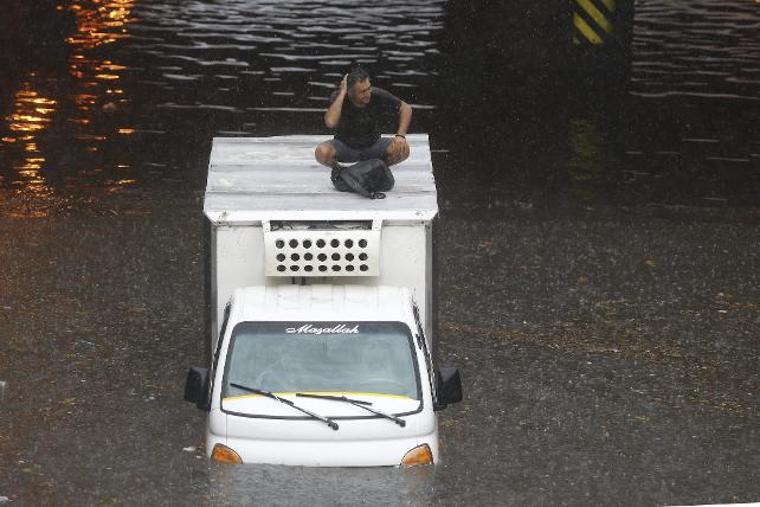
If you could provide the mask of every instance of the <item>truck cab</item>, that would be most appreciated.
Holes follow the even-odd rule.
[[[213,460],[228,463],[262,463],[308,466],[409,466],[435,463],[440,459],[436,411],[462,399],[460,373],[454,368],[436,369],[433,363],[432,221],[438,209],[426,135],[409,136],[419,155],[396,169],[397,186],[384,201],[371,201],[354,194],[340,194],[330,187],[329,175],[310,160],[317,138],[303,137],[214,139],[204,208],[210,224],[210,301],[212,344],[210,367],[191,367],[185,387],[185,398],[207,412],[206,451]]]

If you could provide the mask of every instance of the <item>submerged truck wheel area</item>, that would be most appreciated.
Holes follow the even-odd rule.
[[[261,463],[308,466],[409,466],[434,463],[440,460],[436,411],[462,399],[460,372],[455,368],[436,369],[433,364],[432,221],[438,212],[427,135],[409,136],[413,157],[396,169],[396,189],[380,202],[334,191],[328,176],[310,157],[318,138],[310,136],[213,140],[204,210],[211,224],[211,286],[212,350],[210,367],[191,367],[185,387],[185,398],[207,412],[206,450],[215,461],[230,463]]]

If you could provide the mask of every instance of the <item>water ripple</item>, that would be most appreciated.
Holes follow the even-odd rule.
[[[155,182],[159,185],[185,179],[189,188],[202,188],[207,142],[214,135],[266,135],[325,132],[321,119],[327,97],[351,63],[362,63],[372,72],[374,84],[388,88],[415,106],[414,129],[449,129],[462,123],[463,111],[444,112],[447,102],[462,103],[464,112],[491,98],[478,88],[452,92],[444,70],[457,65],[446,52],[446,41],[462,37],[456,29],[475,20],[458,18],[450,0],[331,0],[66,0],[76,13],[77,32],[66,40],[68,52],[48,68],[23,70],[15,74],[14,89],[2,95],[13,107],[4,113],[0,134],[0,187],[20,189],[37,199],[52,194],[64,195],[72,188],[109,187],[119,193],[126,187]],[[750,0],[637,0],[634,36],[630,118],[638,123],[626,130],[625,144],[630,153],[650,153],[667,143],[670,151],[689,153],[702,145],[668,137],[668,132],[682,132],[684,138],[721,138],[721,144],[695,156],[715,167],[750,160],[757,166],[757,157],[722,132],[726,122],[706,121],[690,104],[708,99],[721,104],[758,102],[760,95],[760,5]],[[473,52],[481,51],[509,76],[520,73],[519,60],[510,60],[468,31]],[[683,111],[660,117],[662,125],[652,124],[654,116],[640,112],[667,97],[684,104],[693,121],[685,121]],[[583,122],[575,122],[569,130],[579,142],[603,137]],[[526,100],[510,81],[501,85],[515,106]],[[470,129],[479,141],[483,134],[482,119],[474,118]],[[462,165],[470,163],[470,145],[458,151],[452,144],[451,154],[466,152]],[[467,72],[453,67],[450,72],[468,82]],[[437,170],[446,175],[446,163],[437,163]],[[494,187],[490,172],[484,186]],[[511,157],[503,166],[515,165]]]
[[[662,0],[639,0],[637,4],[634,41],[634,58],[632,88],[634,94],[644,97],[676,96],[721,99],[741,99],[756,100],[760,94],[758,75],[760,66],[760,5],[746,0],[694,0],[687,2],[677,2]]]

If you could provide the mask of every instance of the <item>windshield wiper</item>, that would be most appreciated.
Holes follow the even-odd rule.
[[[369,407],[372,403],[370,402],[348,398],[344,396],[321,395],[317,394],[300,393],[296,393],[296,397],[302,397],[322,399],[346,402],[366,410],[375,414],[393,421],[394,422],[404,428],[406,424],[405,420],[390,414],[385,413]]]
[[[249,392],[269,397],[294,408],[310,416],[315,419],[325,423],[334,430],[338,430],[339,426],[336,422],[328,418],[321,416],[299,406],[290,400],[282,398],[271,392],[249,387],[234,383],[230,383],[230,386]]]

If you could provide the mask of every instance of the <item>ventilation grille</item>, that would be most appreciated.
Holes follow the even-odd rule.
[[[380,230],[283,230],[271,231],[264,230],[266,266],[266,276],[309,277],[307,276],[379,276]]]

